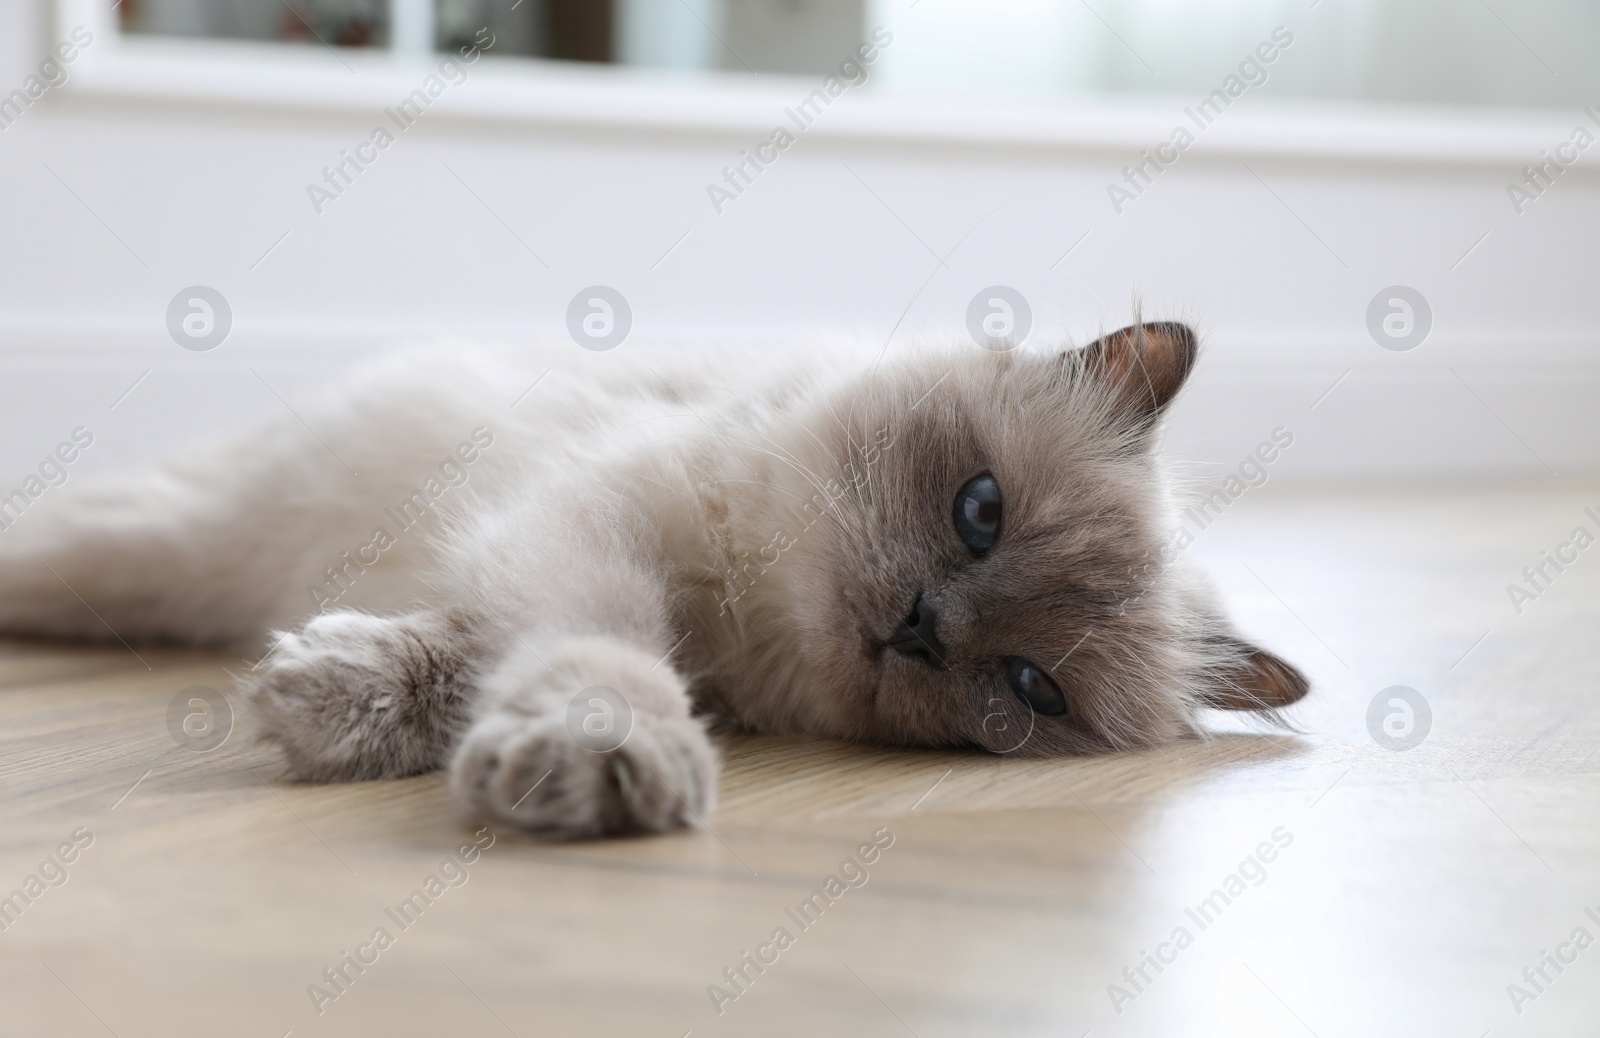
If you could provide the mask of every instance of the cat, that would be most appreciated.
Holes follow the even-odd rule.
[[[1201,707],[1276,712],[1307,694],[1308,682],[1290,663],[1237,637],[1193,564],[1164,550],[1177,524],[1168,481],[1152,456],[1162,417],[1196,363],[1198,340],[1182,323],[1138,323],[1079,348],[1040,352],[931,345],[885,361],[847,346],[700,352],[674,358],[484,346],[408,351],[359,370],[350,381],[247,440],[206,447],[163,465],[55,489],[0,536],[0,630],[13,634],[251,647],[261,657],[238,681],[262,738],[280,746],[293,776],[319,782],[400,777],[448,767],[450,787],[480,816],[562,837],[664,831],[703,820],[714,808],[718,769],[708,718],[767,733],[800,733],[896,746],[960,747],[1050,757],[1147,746],[1199,735]]]

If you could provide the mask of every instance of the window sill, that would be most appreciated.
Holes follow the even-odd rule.
[[[137,104],[179,108],[377,117],[419,87],[438,61],[373,52],[231,42],[123,38],[102,19],[95,45],[84,50],[59,95],[69,109]],[[645,70],[577,66],[489,56],[468,67],[466,80],[447,90],[427,116],[432,121],[730,137],[748,147],[770,138],[778,125],[796,132],[786,113],[819,85],[819,80],[787,76],[708,75],[677,76]],[[1582,113],[1494,111],[1326,103],[1248,97],[1195,136],[1194,154],[1216,158],[1272,158],[1394,165],[1513,165],[1518,168],[1570,134]],[[796,136],[886,146],[927,146],[1027,153],[1108,153],[1125,162],[1168,141],[1179,124],[1196,131],[1183,109],[1197,99],[1159,96],[1024,104],[953,103],[856,91],[849,91]],[[84,24],[64,10],[63,25]]]

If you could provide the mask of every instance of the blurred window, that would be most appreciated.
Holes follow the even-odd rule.
[[[492,33],[491,53],[697,72],[824,74],[835,72],[876,29],[892,37],[868,70],[876,89],[959,98],[1045,99],[1077,95],[1210,93],[1236,72],[1282,97],[1471,105],[1585,105],[1600,92],[1600,5],[1590,0],[1117,0],[123,0],[118,9],[126,32],[418,51],[452,51]]]

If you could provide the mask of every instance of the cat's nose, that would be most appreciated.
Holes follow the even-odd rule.
[[[919,594],[910,613],[898,626],[886,644],[902,655],[920,660],[938,669],[945,669],[946,650],[937,634],[938,610],[934,603],[923,594]]]

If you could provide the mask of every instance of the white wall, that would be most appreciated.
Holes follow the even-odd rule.
[[[1211,351],[1176,416],[1172,449],[1182,457],[1230,465],[1280,423],[1298,436],[1279,471],[1305,477],[1570,472],[1600,468],[1600,361],[1592,312],[1600,220],[1599,148],[1518,216],[1504,186],[1585,118],[1581,112],[1499,116],[1491,123],[1415,110],[1373,121],[1349,109],[1274,106],[1247,96],[1119,216],[1105,190],[1140,149],[1165,140],[1191,98],[1041,111],[959,111],[846,95],[719,215],[705,190],[815,85],[768,76],[721,90],[665,79],[622,89],[606,70],[543,72],[482,62],[318,216],[305,190],[429,70],[351,55],[349,72],[323,53],[305,53],[299,72],[257,68],[247,51],[209,65],[192,55],[173,65],[158,46],[119,56],[104,38],[72,66],[73,78],[0,135],[0,478],[14,479],[77,424],[98,433],[84,467],[128,464],[283,410],[262,379],[291,404],[364,353],[396,338],[447,335],[563,338],[566,303],[584,285],[611,284],[630,299],[637,323],[617,363],[696,337],[739,338],[770,350],[813,329],[842,329],[881,339],[960,331],[969,299],[988,284],[1012,285],[1034,302],[1036,343],[1125,323],[1137,293],[1148,316],[1189,318],[1203,329]],[[224,346],[199,354],[178,348],[165,330],[165,309],[177,289],[213,285],[233,304],[235,328]],[[1423,346],[1402,354],[1379,349],[1365,329],[1368,301],[1390,284],[1415,286],[1431,301],[1436,326]],[[21,36],[0,35],[0,89],[19,84],[38,60]]]

